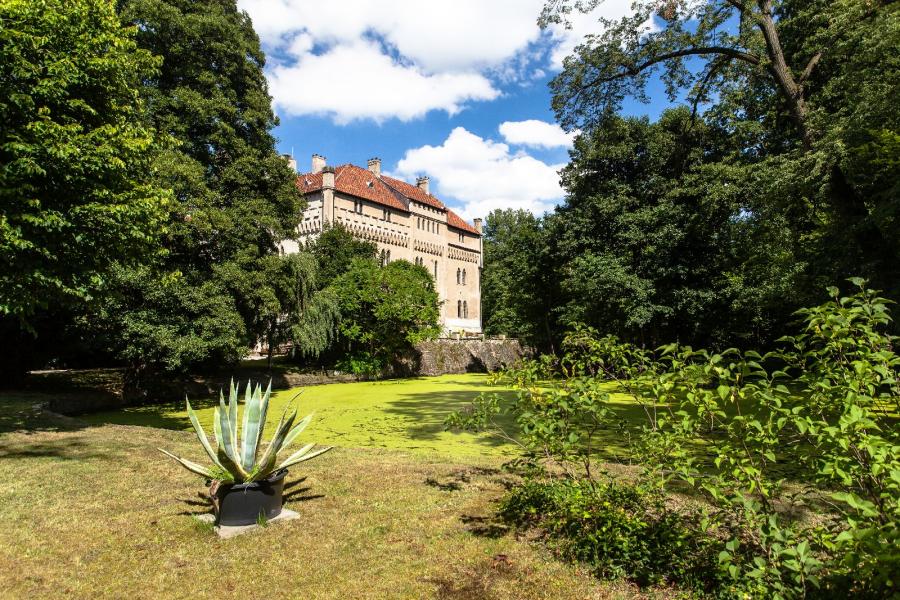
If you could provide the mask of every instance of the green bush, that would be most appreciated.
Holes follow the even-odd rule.
[[[896,591],[900,569],[900,376],[900,357],[893,351],[897,339],[885,332],[890,321],[888,302],[856,280],[857,293],[843,298],[834,287],[828,303],[799,312],[803,322],[799,335],[782,338],[780,348],[767,354],[731,349],[719,353],[671,345],[650,353],[584,327],[573,332],[563,345],[565,356],[529,362],[499,377],[518,390],[514,401],[505,405],[498,395],[484,395],[470,410],[452,415],[447,424],[475,429],[493,427],[495,415],[508,410],[516,416],[517,432],[497,432],[520,443],[532,472],[561,472],[579,488],[608,485],[598,477],[598,463],[608,459],[612,439],[628,447],[624,457],[642,466],[642,487],[689,494],[705,515],[695,521],[682,508],[677,515],[715,548],[716,562],[705,577],[706,586],[725,596],[778,598],[821,597],[891,597]],[[622,559],[621,572],[632,577],[665,557],[646,558],[624,542],[583,548],[592,528],[606,524],[601,520],[551,527],[575,549],[569,554],[591,563]],[[652,522],[661,514],[657,505],[644,501],[634,517]],[[612,398],[613,392],[631,395],[633,405]]]
[[[712,550],[712,544],[695,530],[694,516],[682,514],[666,507],[663,495],[658,492],[627,483],[608,482],[594,485],[570,480],[542,481],[530,480],[510,492],[502,501],[500,511],[506,521],[521,527],[537,527],[543,531],[551,547],[562,557],[588,564],[597,576],[605,578],[625,577],[643,585],[654,583],[674,583],[694,587],[704,587],[711,574],[715,574],[715,554]]]

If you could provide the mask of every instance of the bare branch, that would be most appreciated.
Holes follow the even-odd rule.
[[[798,79],[798,83],[802,83],[808,79],[811,75],[813,71],[822,57],[822,51],[818,51],[809,61]]]
[[[637,75],[653,65],[673,59],[686,56],[716,54],[725,56],[754,65],[759,65],[761,61],[759,57],[753,54],[734,48],[715,46],[705,46],[679,50],[662,54],[655,56],[636,66],[630,67],[625,67],[625,71],[604,77],[599,76],[581,87],[585,89],[601,83],[605,83],[626,77]]]

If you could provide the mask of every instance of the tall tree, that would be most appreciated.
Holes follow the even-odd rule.
[[[864,275],[895,298],[900,298],[900,237],[897,233],[898,184],[896,139],[900,115],[893,107],[900,89],[900,3],[863,0],[644,0],[634,3],[632,13],[617,21],[606,21],[603,35],[591,36],[565,61],[564,69],[552,84],[554,108],[561,123],[568,128],[592,129],[616,113],[625,97],[646,98],[647,83],[658,74],[665,83],[671,100],[685,93],[696,121],[713,122],[730,135],[731,162],[749,167],[743,184],[752,197],[743,208],[750,217],[784,224],[793,234],[796,262],[804,267],[802,294],[852,275]],[[571,10],[591,10],[602,0],[551,0],[545,7],[541,23],[564,22]]]
[[[259,317],[261,280],[253,273],[266,272],[281,240],[294,237],[302,203],[295,185],[295,174],[276,152],[271,129],[277,124],[263,73],[265,59],[249,18],[232,0],[122,0],[120,8],[122,20],[138,26],[138,45],[163,60],[158,75],[145,81],[142,93],[150,109],[150,123],[176,140],[174,147],[156,160],[158,182],[173,188],[176,200],[170,212],[170,229],[165,244],[168,254],[156,277],[124,277],[123,295],[130,300],[124,310],[141,310],[140,331],[156,330],[163,336],[178,331],[187,338],[202,340],[190,361],[162,360],[168,368],[188,368],[197,363],[237,360],[243,349],[270,333],[270,323]],[[182,315],[171,313],[172,300],[160,296],[160,289],[176,294],[186,288],[200,288],[220,296],[219,302],[194,305],[203,315],[182,324]],[[241,321],[242,326],[200,328],[200,323],[230,324]],[[122,321],[128,337],[132,319]],[[155,339],[156,335],[129,339]]]
[[[111,2],[4,1],[0,6],[3,27],[0,31],[0,115],[0,253],[4,265],[0,273],[0,312],[26,320],[35,310],[51,303],[88,298],[113,264],[141,260],[154,251],[162,226],[165,191],[148,183],[155,141],[153,132],[144,122],[137,92],[141,80],[151,75],[157,65],[150,53],[136,49],[134,29],[120,26]]]
[[[417,342],[436,336],[440,333],[439,320],[439,300],[433,277],[426,268],[401,260],[391,262],[382,268],[375,259],[354,259],[349,270],[337,278],[332,286],[340,304],[341,319],[339,329],[340,339],[347,358],[358,363],[362,372],[377,373],[408,353]]]
[[[499,209],[491,212],[486,219],[483,242],[485,267],[482,279],[482,302],[484,314],[485,333],[513,335],[542,348],[551,348],[556,327],[554,308],[558,298],[555,292],[554,267],[552,263],[552,248],[541,219],[524,210]]]
[[[138,265],[157,252],[169,195],[159,181],[151,181],[151,162],[159,148],[151,125],[145,120],[138,90],[142,81],[153,77],[159,62],[135,43],[135,28],[120,25],[112,1],[2,0],[0,4],[0,229],[0,328],[6,350],[23,359],[30,334],[22,331],[33,327],[35,313],[95,299],[105,286],[115,265]]]
[[[567,327],[579,321],[649,346],[673,339],[692,344],[770,341],[772,323],[782,323],[802,299],[801,294],[785,299],[786,292],[796,284],[795,250],[779,221],[753,209],[753,194],[745,184],[748,169],[725,158],[731,154],[729,135],[717,127],[693,121],[690,111],[684,107],[665,111],[656,124],[645,118],[607,118],[601,126],[577,138],[570,163],[561,173],[567,199],[549,218],[548,226],[559,246],[554,258],[561,291],[559,319]]]
[[[325,230],[319,236],[307,243],[306,250],[314,256],[318,264],[318,282],[320,288],[327,287],[339,276],[347,271],[355,259],[375,258],[377,253],[377,247],[375,243],[357,238],[345,227],[339,223],[327,225]]]

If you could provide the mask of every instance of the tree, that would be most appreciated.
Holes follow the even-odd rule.
[[[893,106],[900,86],[900,61],[895,50],[900,42],[900,4],[862,0],[668,0],[635,2],[631,14],[620,20],[604,22],[604,34],[589,37],[565,62],[564,69],[552,84],[554,110],[564,127],[592,132],[614,117],[626,96],[646,99],[646,87],[652,76],[660,75],[673,102],[685,93],[692,117],[690,127],[714,127],[722,133],[712,152],[720,166],[705,166],[704,171],[725,170],[733,189],[743,189],[739,218],[756,228],[739,228],[740,235],[769,233],[771,261],[762,250],[748,254],[747,270],[733,273],[737,282],[751,271],[759,280],[758,297],[770,296],[781,288],[763,275],[768,265],[792,273],[790,303],[808,301],[816,290],[853,275],[864,275],[895,299],[900,297],[900,238],[897,234],[899,173],[890,167],[898,162],[897,134],[900,116]],[[591,10],[599,1],[554,0],[546,4],[541,23],[563,22],[572,10]],[[734,301],[746,307],[754,293]],[[654,28],[644,26],[652,19]]]
[[[332,290],[322,288],[319,282],[317,259],[307,251],[284,255],[268,255],[258,261],[259,268],[255,270],[236,269],[232,262],[222,266],[219,276],[222,280],[232,282],[243,279],[238,288],[250,291],[241,295],[249,304],[246,311],[253,316],[252,330],[263,332],[270,368],[274,351],[285,342],[293,342],[295,352],[304,357],[317,356],[328,348],[335,336],[339,313],[337,300]]]
[[[679,90],[688,89],[692,102],[707,102],[717,93],[732,93],[738,87],[749,87],[762,83],[777,92],[795,125],[799,139],[808,150],[822,134],[810,122],[808,84],[823,60],[841,59],[834,51],[852,30],[868,26],[876,16],[879,5],[888,3],[845,0],[834,2],[811,1],[779,2],[772,0],[654,0],[636,2],[630,15],[617,22],[604,20],[607,30],[600,36],[593,36],[566,60],[566,69],[553,81],[554,107],[566,126],[618,108],[625,95],[644,97],[649,75],[661,65],[665,70],[664,77],[671,100],[675,99]],[[574,6],[588,13],[604,0],[573,2],[569,0],[552,0],[545,5],[541,20],[544,25],[562,22]],[[787,49],[782,37],[783,21],[792,17],[814,19],[815,35]],[[688,57],[698,57],[704,62],[698,70],[687,62]],[[644,25],[652,19],[663,26],[657,31],[650,30]],[[831,25],[823,32],[823,24]]]
[[[169,232],[164,244],[168,254],[155,273],[137,280],[129,275],[125,283],[136,303],[126,303],[122,312],[152,313],[154,318],[141,321],[122,317],[126,338],[136,343],[172,333],[203,341],[193,345],[199,352],[158,358],[155,366],[184,369],[211,362],[235,362],[250,345],[272,333],[272,303],[261,298],[262,294],[275,301],[277,289],[260,280],[259,273],[272,273],[271,257],[277,253],[279,241],[294,238],[303,202],[295,185],[296,175],[276,152],[271,130],[277,124],[263,73],[265,60],[249,17],[228,0],[123,0],[120,8],[121,20],[138,26],[138,45],[163,59],[158,75],[145,81],[141,93],[150,108],[149,123],[177,140],[175,145],[156,159],[157,183],[173,188],[176,200],[169,213]],[[195,308],[205,312],[182,326],[182,315],[169,312],[178,303],[160,294],[160,290],[176,293],[186,288],[203,289],[209,286],[227,297],[216,303],[201,303]],[[154,335],[134,335],[137,325],[142,333],[150,326],[161,329]],[[213,321],[225,328],[200,328],[199,324]],[[142,348],[139,356],[156,356]],[[266,316],[261,318],[258,312],[265,307]],[[178,286],[168,283],[180,278]],[[179,356],[191,362],[174,360]],[[231,326],[240,320],[242,327]]]
[[[561,287],[559,319],[567,327],[581,322],[651,347],[671,338],[692,344],[770,342],[773,324],[783,324],[804,297],[796,290],[795,249],[779,222],[754,204],[752,191],[745,185],[748,169],[729,160],[732,141],[722,128],[695,121],[685,107],[665,111],[656,124],[647,119],[610,117],[594,130],[579,137],[571,154],[572,160],[562,172],[562,182],[567,191],[566,201],[552,214],[547,225],[559,247],[554,259]]]
[[[8,315],[27,327],[36,310],[92,300],[108,279],[116,264],[140,264],[157,251],[168,194],[158,182],[151,182],[151,161],[160,148],[155,135],[144,119],[144,106],[136,94],[142,80],[152,76],[159,62],[135,44],[135,28],[119,25],[113,2],[78,0],[68,2],[3,0],[0,4],[0,172],[0,315]]]
[[[391,262],[381,268],[374,259],[354,259],[348,270],[334,281],[333,287],[340,304],[341,319],[339,331],[349,361],[357,361],[360,365],[359,371],[379,372],[407,354],[417,342],[439,335],[439,302],[433,278],[426,268],[401,260]]]
[[[491,211],[486,220],[483,240],[485,268],[482,279],[482,298],[485,332],[489,334],[505,334],[519,337],[530,343],[549,349],[552,345],[555,316],[553,312],[556,297],[553,280],[554,268],[551,264],[551,247],[541,219],[524,210],[500,210]]]
[[[347,271],[355,259],[375,258],[377,251],[377,247],[374,243],[356,238],[349,230],[340,223],[327,225],[325,230],[317,237],[306,245],[306,250],[315,256],[318,266],[318,280],[320,288],[327,287],[339,276]]]

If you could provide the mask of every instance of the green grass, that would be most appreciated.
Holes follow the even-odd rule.
[[[228,597],[505,599],[674,597],[671,590],[639,590],[628,584],[596,581],[584,569],[558,561],[538,545],[522,540],[493,519],[495,503],[511,480],[499,467],[504,458],[491,455],[499,447],[477,444],[487,457],[448,458],[440,454],[366,448],[340,448],[291,470],[286,485],[286,506],[301,513],[301,519],[276,524],[230,540],[220,540],[193,516],[210,511],[202,482],[157,452],[159,446],[188,457],[200,454],[193,433],[182,431],[178,414],[159,413],[169,430],[54,417],[33,407],[44,398],[34,394],[0,394],[0,523],[0,598],[215,598]],[[384,442],[398,445],[404,430],[420,436],[409,447],[465,445],[463,438],[443,437],[433,430],[442,413],[480,389],[483,379],[450,377],[430,382],[359,384],[309,389],[305,403],[317,396],[324,414],[330,404],[338,404],[325,422],[340,432],[320,428],[316,436],[347,434],[357,444],[367,439],[355,436],[352,423],[379,415],[395,415],[402,430],[383,432]],[[420,403],[439,390],[444,401],[433,406]],[[418,431],[414,415],[423,415],[426,432]],[[418,412],[403,403],[420,401]],[[353,395],[338,395],[339,390],[354,390]]]
[[[315,411],[314,420],[302,437],[309,441],[348,448],[378,448],[402,450],[421,455],[435,454],[448,458],[463,458],[483,456],[509,456],[516,451],[516,447],[496,436],[484,433],[445,431],[443,421],[450,412],[464,408],[483,391],[511,394],[508,390],[489,386],[486,374],[463,374],[427,378],[319,385],[299,389],[273,392],[267,420],[270,435],[284,408],[294,399],[300,417]],[[184,404],[138,407],[87,415],[81,419],[94,424],[136,425],[181,430],[191,429]],[[214,400],[209,398],[191,398],[191,403],[205,429],[211,436]]]

